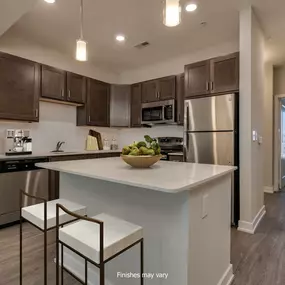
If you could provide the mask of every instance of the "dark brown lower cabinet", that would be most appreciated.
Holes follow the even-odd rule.
[[[0,53],[0,119],[6,119],[26,121],[31,121],[39,122],[39,104],[40,82],[40,65],[34,62],[21,58],[3,53]]]
[[[88,78],[87,81],[86,104],[82,107],[78,107],[77,112],[77,125],[80,126],[88,125],[89,126],[93,126],[110,127],[110,84],[105,83],[103,82]]]

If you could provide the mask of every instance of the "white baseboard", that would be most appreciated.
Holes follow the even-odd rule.
[[[217,285],[230,285],[232,283],[234,279],[233,268],[232,264],[229,265],[229,266],[218,283]]]
[[[264,193],[268,193],[273,194],[274,192],[273,186],[264,186]]]
[[[244,232],[252,234],[254,234],[256,229],[258,226],[260,222],[266,213],[265,207],[264,204],[257,214],[252,222],[242,221],[240,219],[239,223],[238,230]]]

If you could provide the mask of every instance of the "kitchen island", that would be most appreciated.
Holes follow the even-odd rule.
[[[106,158],[104,159],[43,163],[37,164],[40,167],[60,172],[60,196],[87,206],[88,217],[104,212],[112,215],[143,227],[145,243],[145,273],[149,273],[144,285],[229,285],[233,277],[232,267],[230,263],[231,177],[235,167],[225,166],[170,162],[161,161],[149,169],[135,169],[128,166],[119,158]],[[106,265],[106,285],[137,285],[139,281],[132,278],[122,278],[122,273],[139,272],[139,248],[133,248]],[[64,264],[77,275],[83,279],[83,261],[66,250]],[[97,269],[90,267],[89,278],[90,284],[98,285]]]

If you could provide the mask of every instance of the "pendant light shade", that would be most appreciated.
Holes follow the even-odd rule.
[[[87,43],[83,38],[83,0],[80,0],[80,39],[77,40],[76,49],[76,59],[79,61],[87,61]]]
[[[76,54],[76,59],[79,61],[87,61],[87,42],[83,40],[79,39],[78,41],[77,39]]]
[[[164,0],[164,25],[169,27],[173,27],[179,25],[181,22],[181,9],[180,0]]]

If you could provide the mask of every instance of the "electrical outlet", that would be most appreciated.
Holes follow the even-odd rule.
[[[208,204],[209,196],[208,194],[204,194],[202,198],[202,219],[206,218],[208,215]]]

